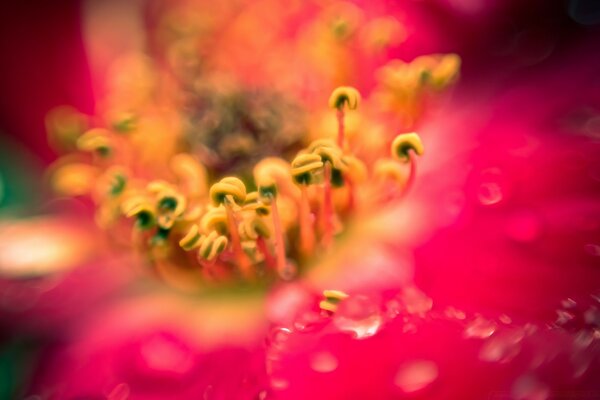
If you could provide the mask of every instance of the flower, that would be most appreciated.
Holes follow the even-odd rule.
[[[592,153],[595,112],[583,109],[563,114],[574,131],[589,136],[580,142],[557,138],[555,143],[536,131],[538,122],[560,114],[539,92],[554,76],[538,78],[530,93],[489,98],[500,119],[478,127],[486,106],[472,102],[485,96],[478,86],[457,86],[453,103],[445,104],[440,92],[458,82],[459,55],[439,54],[437,34],[413,35],[412,25],[364,5],[350,3],[281,7],[276,2],[259,1],[233,17],[229,6],[153,3],[148,12],[149,51],[121,58],[108,74],[106,94],[93,118],[64,107],[47,117],[53,143],[67,153],[49,169],[54,188],[65,195],[88,197],[94,205],[96,223],[128,253],[140,258],[115,265],[142,268],[126,289],[121,288],[86,317],[71,318],[57,334],[61,339],[39,365],[27,394],[53,398],[395,398],[414,397],[437,398],[546,398],[597,391],[598,329],[597,277],[591,266],[595,258],[596,209],[590,180],[582,179],[573,152]],[[400,42],[414,47],[414,36],[435,48],[433,55],[388,60]],[[565,187],[574,187],[584,195],[553,203]],[[485,12],[457,3],[438,2],[458,13]],[[548,179],[545,164],[567,166]],[[259,69],[248,51],[265,55]],[[582,206],[588,218],[579,221],[574,205]],[[558,277],[555,266],[576,265]],[[458,50],[469,68],[469,49]],[[475,384],[465,384],[465,372],[477,378]],[[506,267],[498,270],[493,257],[504,260]],[[511,119],[522,108],[530,114]],[[530,281],[546,283],[539,291]],[[554,254],[556,264],[544,258]]]

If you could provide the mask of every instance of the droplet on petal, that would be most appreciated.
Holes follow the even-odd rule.
[[[549,398],[550,392],[548,386],[541,382],[533,376],[526,375],[519,378],[514,384],[512,390],[512,395],[515,400],[545,400]]]
[[[140,352],[144,366],[151,371],[172,373],[176,375],[183,375],[190,371],[193,367],[194,363],[191,350],[182,343],[173,338],[166,335],[154,335],[143,342],[140,348]]]
[[[519,330],[512,330],[514,331],[501,332],[489,338],[482,346],[479,353],[479,357],[482,361],[504,363],[511,361],[514,357],[518,355],[521,349],[521,341],[525,334]]]
[[[409,287],[404,290],[401,296],[403,302],[404,302],[406,309],[409,314],[414,314],[423,315],[431,310],[433,303],[432,299],[418,289]]]
[[[130,388],[128,384],[124,383],[120,383],[108,394],[107,399],[108,400],[126,400],[129,398],[130,392]]]
[[[464,332],[464,338],[478,338],[482,339],[490,337],[496,330],[497,326],[496,322],[484,318],[478,315],[473,321],[469,323]]]
[[[310,366],[314,371],[322,373],[326,373],[334,371],[338,366],[338,361],[336,357],[331,353],[326,351],[322,351],[313,354],[310,359]]]
[[[432,384],[438,377],[439,373],[437,364],[431,361],[425,360],[413,360],[402,365],[399,369],[394,379],[394,382],[400,389],[406,393],[413,393],[424,389]]]
[[[600,257],[600,246],[595,244],[587,244],[584,246],[584,250],[585,250],[587,254],[598,257],[599,255]]]
[[[479,202],[483,205],[493,205],[498,203],[503,200],[503,195],[501,187],[497,182],[493,182],[485,182],[480,185],[477,194]]]
[[[334,316],[334,323],[336,327],[342,331],[352,333],[356,339],[363,339],[375,335],[379,330],[382,324],[383,319],[380,311],[378,305],[374,302],[369,297],[361,295],[356,295],[344,300],[340,303],[337,311]]]

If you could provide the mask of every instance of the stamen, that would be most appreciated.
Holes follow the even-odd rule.
[[[323,293],[324,300],[320,301],[319,306],[322,310],[332,312],[330,313],[335,313],[338,308],[338,304],[343,300],[349,297],[346,293],[341,291],[335,290],[324,290]]]
[[[233,248],[240,270],[245,277],[250,277],[252,274],[250,261],[243,250],[237,228],[237,221],[233,207],[236,203],[241,205],[244,201],[246,196],[246,189],[244,183],[236,177],[227,177],[211,186],[209,194],[215,206],[222,204],[225,208],[227,215],[229,236],[230,235]]]
[[[329,107],[337,109],[338,131],[337,144],[342,150],[344,147],[345,136],[344,127],[344,106],[347,105],[349,109],[353,110],[357,108],[360,100],[360,95],[358,91],[351,87],[337,87],[332,93],[329,99]]]

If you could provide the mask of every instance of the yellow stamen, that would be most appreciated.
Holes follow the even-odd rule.
[[[343,300],[349,297],[346,293],[336,290],[324,290],[323,292],[324,300],[320,301],[319,306],[322,310],[329,311],[333,313],[337,311],[339,303]]]
[[[424,151],[424,147],[418,134],[413,132],[407,133],[398,135],[393,141],[391,146],[391,150],[392,156],[396,158],[400,161],[405,163],[410,161],[409,151],[412,150],[418,155],[423,155]]]

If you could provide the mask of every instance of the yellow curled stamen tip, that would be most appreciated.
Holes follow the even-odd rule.
[[[243,204],[246,197],[246,188],[243,182],[239,179],[235,177],[226,177],[211,186],[209,193],[211,199],[214,205],[216,206],[225,202],[229,196],[236,204]]]
[[[267,225],[263,220],[258,217],[253,216],[245,219],[239,226],[239,232],[242,237],[252,240],[256,240],[259,236],[261,237],[268,238],[272,235]]]
[[[78,138],[76,143],[77,147],[81,150],[90,152],[95,151],[99,152],[104,155],[109,153],[112,147],[112,141],[110,137],[110,132],[104,129],[100,128],[94,128],[86,132]]]
[[[216,231],[219,232],[226,232],[228,228],[227,214],[224,207],[220,206],[220,207],[213,208],[207,211],[201,219],[200,224],[201,230],[204,232]]]
[[[368,174],[366,165],[359,159],[353,156],[344,156],[342,159],[343,163],[347,166],[345,173],[351,178],[354,183],[360,183],[366,181]]]
[[[187,199],[181,194],[171,189],[167,189],[158,193],[157,196],[158,207],[162,212],[166,213],[171,214],[177,217],[182,215],[185,212],[187,204]]]
[[[312,181],[312,175],[318,172],[324,164],[320,155],[303,153],[298,155],[291,163],[292,168],[291,170],[292,176],[297,184],[309,185]]]
[[[52,186],[55,191],[61,194],[72,196],[77,196],[90,193],[93,189],[95,180],[98,174],[98,170],[94,167],[90,165],[81,163],[76,163],[74,164],[66,164],[57,168],[51,176]]]
[[[319,307],[320,309],[334,313],[336,312],[338,308],[337,304],[331,303],[330,301],[326,300],[322,300],[321,302],[320,300]]]
[[[375,163],[374,170],[374,177],[385,180],[389,179],[400,184],[404,183],[406,180],[406,175],[403,166],[396,161],[391,159],[380,159]]]
[[[209,261],[213,260],[220,254],[224,251],[228,244],[228,240],[225,236],[219,235],[215,230],[208,235],[202,235],[199,240],[198,246],[199,248],[198,252],[198,256]]]
[[[199,240],[201,236],[200,234],[198,225],[193,224],[190,228],[186,235],[179,241],[179,246],[183,248],[184,250],[188,251],[193,249],[197,247]]]
[[[357,108],[359,104],[360,100],[360,93],[355,88],[347,86],[342,86],[335,89],[330,96],[328,103],[330,108],[342,109],[346,104],[349,109],[353,110]]]
[[[342,291],[336,290],[324,290],[323,292],[323,296],[328,299],[334,299],[341,300],[345,299],[349,297],[349,295]]]
[[[171,191],[174,190],[172,185],[169,183],[163,180],[152,180],[154,181],[150,181],[146,186],[146,189],[150,192],[154,194],[156,194],[167,191]]]
[[[391,150],[392,156],[399,160],[403,162],[408,162],[410,158],[409,152],[410,150],[414,151],[417,155],[421,156],[424,152],[424,148],[421,140],[418,134],[414,132],[397,135],[393,142],[392,141]]]

